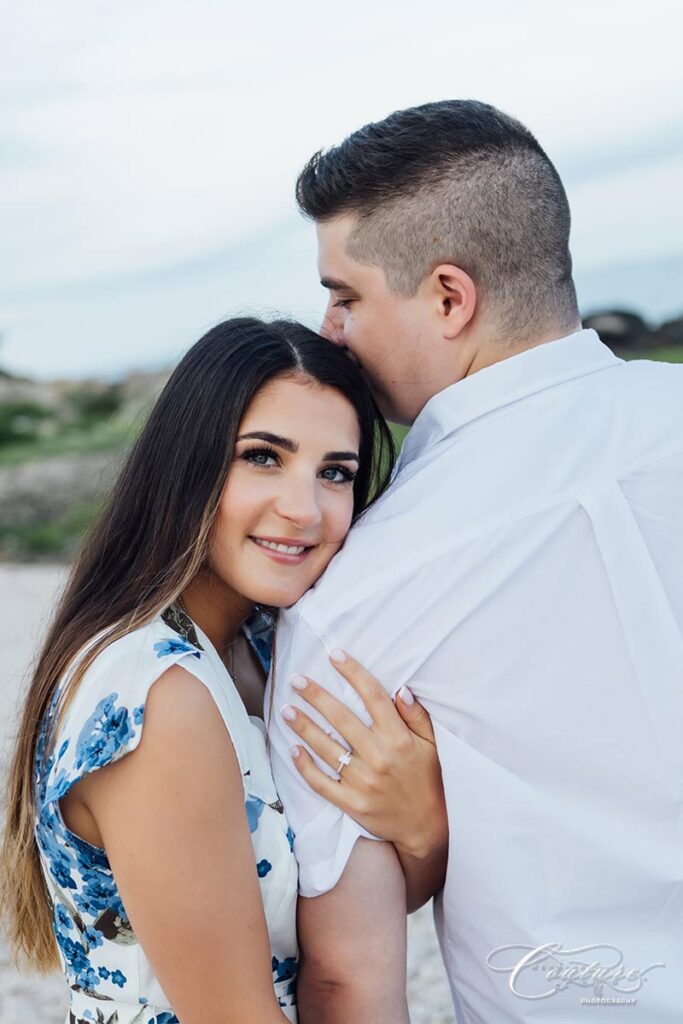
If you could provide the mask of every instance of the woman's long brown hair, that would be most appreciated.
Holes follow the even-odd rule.
[[[393,465],[393,438],[359,371],[338,348],[299,324],[282,320],[268,323],[250,317],[225,321],[206,334],[184,357],[165,387],[131,453],[104,510],[85,541],[55,613],[26,694],[10,770],[4,840],[0,863],[0,906],[16,957],[25,959],[34,969],[47,972],[60,964],[52,927],[52,906],[43,876],[35,837],[37,748],[40,730],[61,681],[57,722],[85,672],[107,645],[149,622],[180,595],[207,560],[214,517],[232,460],[239,424],[256,392],[275,377],[303,377],[340,391],[356,409],[361,432],[360,465],[354,484],[354,518],[387,487]],[[56,728],[53,723],[42,754],[46,759]]]

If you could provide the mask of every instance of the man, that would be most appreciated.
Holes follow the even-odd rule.
[[[618,360],[591,331],[581,331],[568,246],[570,219],[566,195],[556,171],[530,131],[483,102],[447,101],[402,111],[356,132],[330,152],[314,156],[298,179],[298,204],[318,226],[320,278],[330,293],[330,332],[362,365],[387,416],[411,426],[390,491],[361,520],[319,584],[282,618],[277,640],[276,702],[302,705],[289,677],[303,672],[355,707],[353,696],[327,657],[332,648],[346,649],[377,676],[392,695],[405,683],[424,704],[434,721],[450,823],[449,873],[437,907],[437,925],[459,1024],[611,1020],[611,1001],[629,1004],[628,1020],[652,1024],[679,1021],[683,995],[683,368]],[[273,725],[272,752],[276,783],[294,829],[301,872],[302,1020],[323,1023],[364,1020],[389,1024],[408,1018],[392,992],[401,973],[395,896],[396,857],[306,786],[289,753],[293,733],[280,720]]]

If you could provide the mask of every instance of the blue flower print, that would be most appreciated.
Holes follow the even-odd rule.
[[[123,988],[127,980],[124,974],[118,969],[117,969],[112,972],[111,976],[111,980],[113,983],[121,988]]]
[[[77,987],[91,991],[100,983],[100,979],[91,965],[84,947],[78,939],[72,939],[53,919],[53,930],[60,950],[63,956],[70,974],[75,975],[75,983]]]
[[[87,926],[84,933],[84,937],[91,949],[96,948],[103,945],[104,940],[101,932],[97,929],[91,926]]]
[[[100,966],[98,969],[98,974],[102,979],[107,980],[110,976],[110,972],[105,966]]]
[[[201,657],[200,652],[184,641],[179,639],[166,639],[168,640],[159,641],[154,644],[153,648],[157,653],[157,658],[160,658],[180,653],[187,653],[192,655],[199,659]]]
[[[256,830],[258,826],[258,822],[263,812],[265,804],[262,800],[257,797],[250,796],[247,800],[245,804],[250,832],[253,834]]]
[[[62,934],[73,929],[74,925],[66,907],[60,903],[55,904],[55,927],[62,932]]]
[[[288,957],[280,961],[273,955],[272,962],[272,968],[275,984],[289,982],[284,991],[284,995],[294,997],[296,992],[296,980],[299,967],[298,960],[294,957]],[[287,1005],[281,1000],[279,1000],[280,1005]],[[293,998],[292,1003],[296,1001]]]
[[[77,984],[82,988],[89,991],[93,991],[96,985],[100,984],[100,978],[90,963],[88,962],[86,966],[82,969],[77,978]]]
[[[46,790],[44,799],[48,803],[52,803],[61,799],[68,791],[71,785],[71,781],[65,770],[62,769],[57,775],[52,783]]]
[[[60,825],[59,820],[52,807],[45,807],[43,813],[42,819],[36,827],[36,838],[41,851],[48,863],[52,874],[62,889],[70,889],[75,890],[78,886],[72,874],[77,866],[76,858],[70,850],[59,843]]]
[[[290,849],[293,853],[294,848],[295,834],[289,826],[286,833],[286,837],[288,841]]]
[[[258,877],[261,878],[265,877],[272,869],[272,864],[266,859],[262,859],[257,865],[257,869]]]
[[[257,606],[253,614],[242,627],[266,674],[269,674],[272,657],[273,641],[275,626],[274,618],[272,614]]]
[[[57,757],[58,762],[62,758],[69,746],[70,740],[66,739],[62,744],[59,750]]]
[[[133,714],[133,720],[136,725],[140,725],[143,721],[144,709],[144,703],[134,709]]]
[[[82,880],[82,889],[73,896],[76,905],[81,913],[90,915],[96,919],[104,910],[111,910],[116,917],[127,923],[127,917],[113,876],[109,870],[94,867],[81,870]]]
[[[93,713],[86,721],[81,731],[77,742],[75,764],[77,770],[84,769],[86,773],[91,770],[108,764],[114,757],[134,735],[127,707],[115,708],[118,694],[114,692],[101,700],[97,705]]]
[[[178,1018],[172,1012],[165,1011],[150,1020],[149,1024],[180,1024]]]
[[[299,967],[298,963],[295,957],[286,957],[283,961],[279,961],[274,955],[272,961],[272,970],[276,977],[276,981],[280,981],[288,980],[295,977],[298,971]]]

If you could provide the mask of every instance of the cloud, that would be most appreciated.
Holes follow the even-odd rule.
[[[80,318],[90,318],[82,333],[99,330],[97,297],[120,291],[130,320],[145,319],[142,296],[151,281],[174,280],[179,269],[202,262],[228,267],[222,256],[295,222],[292,181],[313,150],[333,143],[353,128],[397,108],[447,96],[478,96],[515,113],[537,133],[565,176],[573,202],[577,258],[596,264],[623,250],[646,253],[670,252],[682,225],[675,178],[681,171],[675,143],[683,117],[683,73],[679,56],[681,17],[678,4],[657,0],[649,4],[579,0],[563,11],[538,0],[517,3],[489,2],[463,11],[441,1],[421,10],[407,0],[378,4],[350,0],[343,7],[324,8],[312,0],[286,5],[269,0],[253,6],[219,2],[65,0],[57,6],[27,0],[14,7],[4,39],[3,84],[0,88],[0,259],[9,359],[21,352],[22,366],[34,366],[36,340],[49,326],[58,346],[72,350],[74,295],[81,294]],[[260,261],[248,261],[255,279],[233,273],[248,296],[260,292]],[[188,302],[208,301],[213,286],[184,293]],[[128,347],[141,343],[122,322]],[[163,304],[163,287],[154,285],[155,300]]]

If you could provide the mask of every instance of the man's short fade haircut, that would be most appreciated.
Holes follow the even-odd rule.
[[[297,203],[304,214],[320,223],[350,213],[358,218],[347,243],[347,253],[359,262],[383,268],[390,290],[405,297],[414,295],[423,279],[440,263],[456,265],[472,277],[484,301],[511,342],[520,341],[534,331],[551,325],[572,330],[579,321],[569,248],[570,214],[566,193],[556,169],[531,132],[517,120],[486,103],[470,100],[447,100],[402,110],[361,128],[332,149],[315,153],[301,172],[296,185]]]

